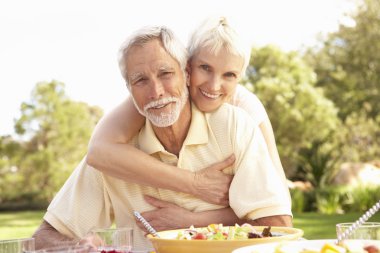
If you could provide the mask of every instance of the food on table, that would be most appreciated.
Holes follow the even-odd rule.
[[[127,250],[128,251],[124,250],[118,250],[112,249],[106,250],[102,249],[104,250],[100,250],[99,253],[128,253],[131,251]]]
[[[131,249],[123,248],[108,246],[99,246],[96,251],[89,251],[92,253],[96,253],[94,252],[101,253],[127,253],[134,252]]]
[[[135,252],[133,250],[131,251],[127,250],[129,251],[125,251],[111,250],[102,250],[98,252],[101,253],[131,253]],[[154,251],[150,251],[152,252],[148,252],[151,253],[155,253]]]
[[[378,244],[371,243],[360,241],[353,241],[347,240],[349,241],[344,241],[342,245],[338,245],[331,243],[325,243],[321,249],[310,248],[296,249],[286,243],[282,243],[277,246],[274,253],[380,253],[380,240]]]
[[[271,237],[273,236],[270,231],[271,227],[266,227],[261,233],[255,230],[253,226],[249,224],[245,224],[241,225],[235,224],[235,226],[223,226],[223,224],[211,224],[204,228],[195,228],[192,226],[188,229],[179,232],[176,239],[185,240],[228,240],[251,239],[256,238]]]

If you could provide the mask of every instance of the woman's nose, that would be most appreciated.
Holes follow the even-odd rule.
[[[212,91],[216,91],[220,90],[220,89],[222,85],[222,80],[219,76],[215,75],[213,75],[210,79],[209,84],[209,86],[208,84],[210,90]]]

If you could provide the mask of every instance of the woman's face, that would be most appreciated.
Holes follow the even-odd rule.
[[[202,48],[198,53],[194,55],[189,63],[188,71],[190,76],[190,85],[189,89],[192,100],[201,111],[208,112],[215,110],[225,102],[229,102],[241,77],[241,72],[244,63],[242,57],[232,54],[223,48],[217,54],[213,54],[208,48]]]

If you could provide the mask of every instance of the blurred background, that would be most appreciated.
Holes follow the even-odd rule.
[[[144,25],[163,24],[173,29],[185,45],[189,32],[209,15],[225,15],[252,46],[252,55],[246,78],[241,82],[261,99],[272,122],[280,154],[291,189],[294,213],[330,214],[362,213],[380,198],[380,7],[379,0],[319,0],[213,1],[199,0],[188,2],[164,0],[160,1],[103,1],[8,0],[0,2],[0,184],[0,210],[43,210],[84,155],[93,129],[101,116],[122,101],[128,94],[118,69],[116,54],[121,42],[134,30]]]

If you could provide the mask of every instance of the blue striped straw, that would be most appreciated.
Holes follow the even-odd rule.
[[[158,238],[159,238],[159,235],[158,235],[156,230],[151,226],[139,212],[135,211],[134,210],[134,214],[137,219],[141,222],[148,231],[149,233]]]
[[[358,228],[364,223],[380,209],[380,200],[375,204],[352,225],[346,230],[345,229],[344,233],[338,235],[337,238],[337,242],[338,244],[343,240],[347,238],[352,232]]]

